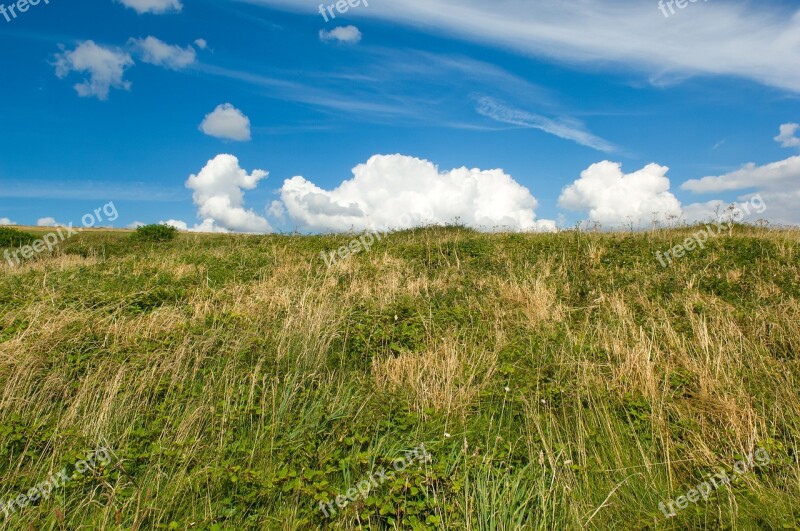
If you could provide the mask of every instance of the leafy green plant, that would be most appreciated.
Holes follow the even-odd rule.
[[[6,227],[0,227],[0,248],[14,248],[32,244],[37,238],[33,235],[14,228]]]
[[[151,242],[164,242],[173,240],[177,236],[178,230],[174,227],[161,224],[151,224],[143,226],[137,228],[134,236],[137,240]]]

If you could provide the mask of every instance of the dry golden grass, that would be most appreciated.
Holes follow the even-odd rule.
[[[399,394],[405,397],[413,411],[423,414],[429,409],[444,413],[448,418],[452,413],[462,417],[470,407],[477,396],[486,386],[493,376],[497,361],[496,353],[476,349],[451,341],[445,341],[419,353],[406,352],[394,357],[373,361],[372,372],[376,384],[379,390]]]

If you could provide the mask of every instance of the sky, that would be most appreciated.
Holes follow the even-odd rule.
[[[0,224],[86,226],[85,221],[118,228],[165,222],[186,230],[213,232],[337,232],[457,222],[483,230],[550,231],[582,224],[613,229],[705,221],[718,218],[730,203],[759,205],[745,221],[784,225],[800,223],[800,17],[800,6],[794,1],[530,0],[307,0],[38,0],[0,1]],[[113,215],[96,215],[111,202]]]

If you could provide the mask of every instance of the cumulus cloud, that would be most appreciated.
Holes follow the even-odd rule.
[[[228,233],[233,231],[228,229],[217,224],[215,220],[211,218],[205,218],[200,225],[196,225],[190,230],[193,232],[216,233]]]
[[[135,64],[129,54],[123,51],[98,45],[90,40],[81,43],[73,50],[66,50],[62,47],[62,52],[56,54],[54,64],[57,77],[64,78],[72,72],[85,73],[89,78],[73,86],[80,97],[96,97],[101,100],[107,100],[111,88],[130,90],[131,83],[123,79],[125,70]]]
[[[580,121],[570,118],[562,118],[555,120],[536,114],[520,110],[509,106],[498,100],[488,97],[480,97],[478,101],[477,112],[499,122],[537,129],[545,132],[603,152],[612,152],[618,150],[614,145],[588,132]]]
[[[182,4],[180,0],[118,0],[119,2],[128,7],[133,9],[140,14],[148,13],[159,14],[170,12],[178,12],[182,10]]]
[[[208,45],[206,40],[201,38],[194,40],[195,47],[196,45],[198,49],[202,50],[206,50]]]
[[[254,170],[249,174],[239,166],[239,160],[234,155],[222,154],[209,161],[199,174],[191,175],[186,182],[186,187],[193,190],[193,200],[198,208],[198,217],[203,219],[203,223],[193,229],[208,232],[229,231],[251,233],[263,233],[272,232],[272,228],[266,219],[252,211],[244,208],[244,190],[254,190],[259,182],[269,175],[265,170]]]
[[[536,219],[535,212],[537,201],[526,188],[517,183],[500,169],[490,170],[460,168],[442,172],[430,161],[398,155],[376,155],[353,169],[353,177],[332,190],[325,190],[300,176],[286,180],[280,191],[281,199],[289,217],[305,229],[324,231],[364,230],[375,227],[403,229],[426,223],[441,224],[458,221],[472,227],[485,229],[502,228],[513,230],[555,230],[555,222]]]
[[[172,219],[165,221],[160,221],[159,224],[176,228],[180,231],[202,233],[229,233],[230,231],[216,224],[213,219],[207,218],[200,224],[196,224],[191,228],[185,221]]]
[[[214,111],[206,115],[200,126],[200,130],[207,135],[222,139],[238,141],[247,141],[251,139],[251,127],[249,118],[231,104],[226,103],[216,107]]]
[[[2,217],[4,218],[0,218],[0,226],[9,225],[15,225],[17,224],[9,219],[10,218]]]
[[[134,221],[134,222],[126,226],[127,229],[133,229],[133,230],[146,225],[142,222],[138,221]]]
[[[129,44],[136,51],[143,62],[174,70],[182,70],[195,63],[197,59],[195,50],[190,46],[183,48],[179,46],[168,44],[152,36],[149,36],[143,39],[130,39]]]
[[[269,215],[276,219],[280,221],[284,221],[286,217],[286,211],[285,207],[281,201],[275,200],[271,204],[268,210]]]
[[[66,225],[58,222],[52,217],[46,217],[37,219],[37,227],[62,227]]]
[[[181,231],[188,231],[189,229],[188,224],[181,220],[177,220],[171,219],[166,221],[159,221],[159,225],[164,225],[172,227]]]
[[[347,44],[356,44],[360,42],[362,38],[362,34],[356,26],[349,25],[351,26],[344,26],[335,28],[329,31],[321,30],[320,29],[319,36],[323,42],[334,41]]]
[[[586,212],[589,220],[596,222],[608,228],[618,228],[632,223],[635,228],[650,224],[654,217],[661,222],[679,218],[682,213],[681,205],[677,198],[670,192],[670,180],[665,176],[670,168],[651,163],[640,170],[630,174],[623,173],[621,164],[608,161],[604,161],[592,165],[582,173],[579,179],[564,189],[559,199],[559,206],[569,210]]]
[[[780,126],[780,134],[773,139],[785,147],[789,148],[792,147],[800,147],[800,138],[798,138],[796,134],[799,129],[800,131],[800,124],[796,123],[788,123]]]

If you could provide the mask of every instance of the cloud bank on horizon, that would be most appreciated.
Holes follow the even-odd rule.
[[[297,228],[308,231],[331,232],[361,231],[378,227],[399,230],[425,225],[441,225],[455,222],[484,231],[551,232],[558,230],[556,221],[536,218],[537,198],[501,169],[488,170],[460,168],[442,172],[433,162],[397,154],[375,156],[352,169],[353,176],[331,191],[323,189],[300,175],[285,180],[279,192],[281,198],[270,205],[267,213],[283,221],[288,218]],[[681,222],[694,223],[715,220],[724,209],[725,202],[719,199],[684,206],[670,191],[669,167],[652,164],[630,174],[623,173],[621,164],[606,160],[591,165],[572,184],[565,187],[559,198],[559,207],[585,214],[586,220],[610,229],[630,228],[637,230],[657,225],[665,226]],[[248,174],[233,155],[222,154],[209,161],[200,173],[189,178],[185,186],[195,191],[194,198],[200,223],[191,228],[183,219],[164,222],[182,230],[202,232],[231,232],[264,233],[272,232],[269,220],[245,208],[243,190],[253,190],[269,173],[258,169]],[[749,166],[743,170],[711,179],[710,191],[724,188],[719,183],[732,180],[735,189],[755,188],[755,178],[763,185],[762,175],[773,170]],[[778,182],[783,175],[800,176],[800,156],[788,160],[792,166],[784,173],[785,163],[780,165],[772,182]],[[768,186],[759,191],[766,202],[774,201],[775,208],[782,209],[787,205]],[[687,181],[682,188],[703,191],[700,181]]]
[[[301,176],[285,180],[280,190],[280,199],[271,205],[269,214],[281,218],[287,217],[299,228],[310,231],[360,231],[377,227],[398,230],[426,224],[445,224],[455,222],[485,230],[552,231],[557,228],[553,221],[536,219],[537,201],[528,190],[502,171],[459,168],[442,172],[431,162],[403,155],[376,155],[353,169],[353,178],[345,181],[334,190],[324,190]],[[185,186],[193,189],[198,218],[203,221],[190,229],[184,220],[172,220],[165,222],[183,230],[214,232],[238,232],[261,233],[272,232],[266,218],[244,208],[243,190],[252,190],[269,173],[256,169],[250,174],[240,167],[238,159],[232,155],[222,154],[210,160],[199,174],[190,177]]]

